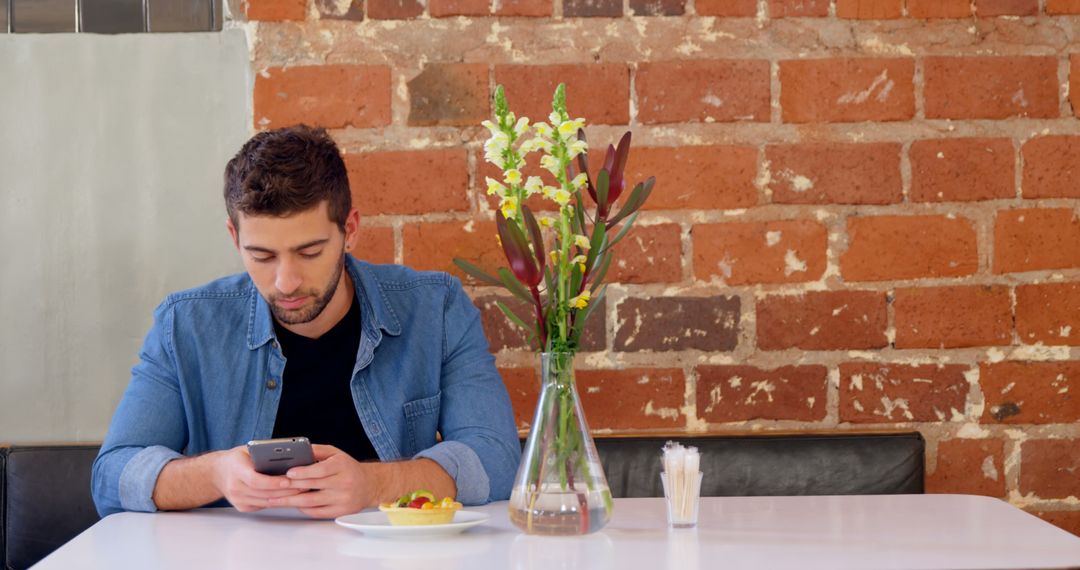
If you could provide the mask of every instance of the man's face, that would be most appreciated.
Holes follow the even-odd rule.
[[[344,262],[344,253],[354,237],[357,215],[354,210],[350,213],[344,234],[328,216],[327,202],[322,202],[315,208],[284,217],[238,215],[239,229],[229,222],[228,227],[239,250],[245,267],[260,293],[268,303],[274,316],[283,324],[292,325],[308,323],[318,318],[334,296],[341,281]]]

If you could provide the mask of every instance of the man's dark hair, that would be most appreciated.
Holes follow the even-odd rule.
[[[346,168],[336,145],[324,129],[298,125],[261,132],[252,137],[227,164],[224,177],[224,196],[228,215],[234,226],[238,227],[238,212],[247,215],[284,216],[312,209],[325,199],[328,203],[329,218],[343,231],[352,202]]]

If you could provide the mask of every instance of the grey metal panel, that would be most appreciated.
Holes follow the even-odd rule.
[[[13,32],[36,33],[67,32],[77,32],[77,0],[11,0],[11,28]]]
[[[214,0],[148,0],[148,19],[150,32],[189,32],[210,31],[214,29]]]
[[[80,32],[103,33],[135,33],[145,31],[145,18],[143,10],[143,0],[81,0],[80,27]]]
[[[0,0],[0,33],[6,33],[9,31],[8,4],[8,0]]]

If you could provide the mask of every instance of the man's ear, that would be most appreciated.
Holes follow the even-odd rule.
[[[234,244],[239,252],[240,247],[238,241],[238,230],[232,222],[231,218],[227,218],[226,222],[226,226]]]
[[[345,232],[344,239],[346,251],[352,251],[355,246],[358,239],[359,231],[359,214],[357,208],[352,208],[347,215],[345,223]]]

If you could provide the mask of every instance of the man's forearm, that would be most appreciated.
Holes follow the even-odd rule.
[[[379,474],[379,485],[376,497],[377,502],[388,502],[396,499],[403,494],[422,489],[432,492],[438,498],[456,496],[456,484],[447,472],[435,461],[425,458],[411,460],[383,463],[374,463],[370,465],[376,466]]]
[[[198,456],[174,460],[166,464],[159,474],[152,496],[154,502],[159,510],[183,510],[200,507],[224,497],[214,484],[215,464],[221,452],[213,452]]]

